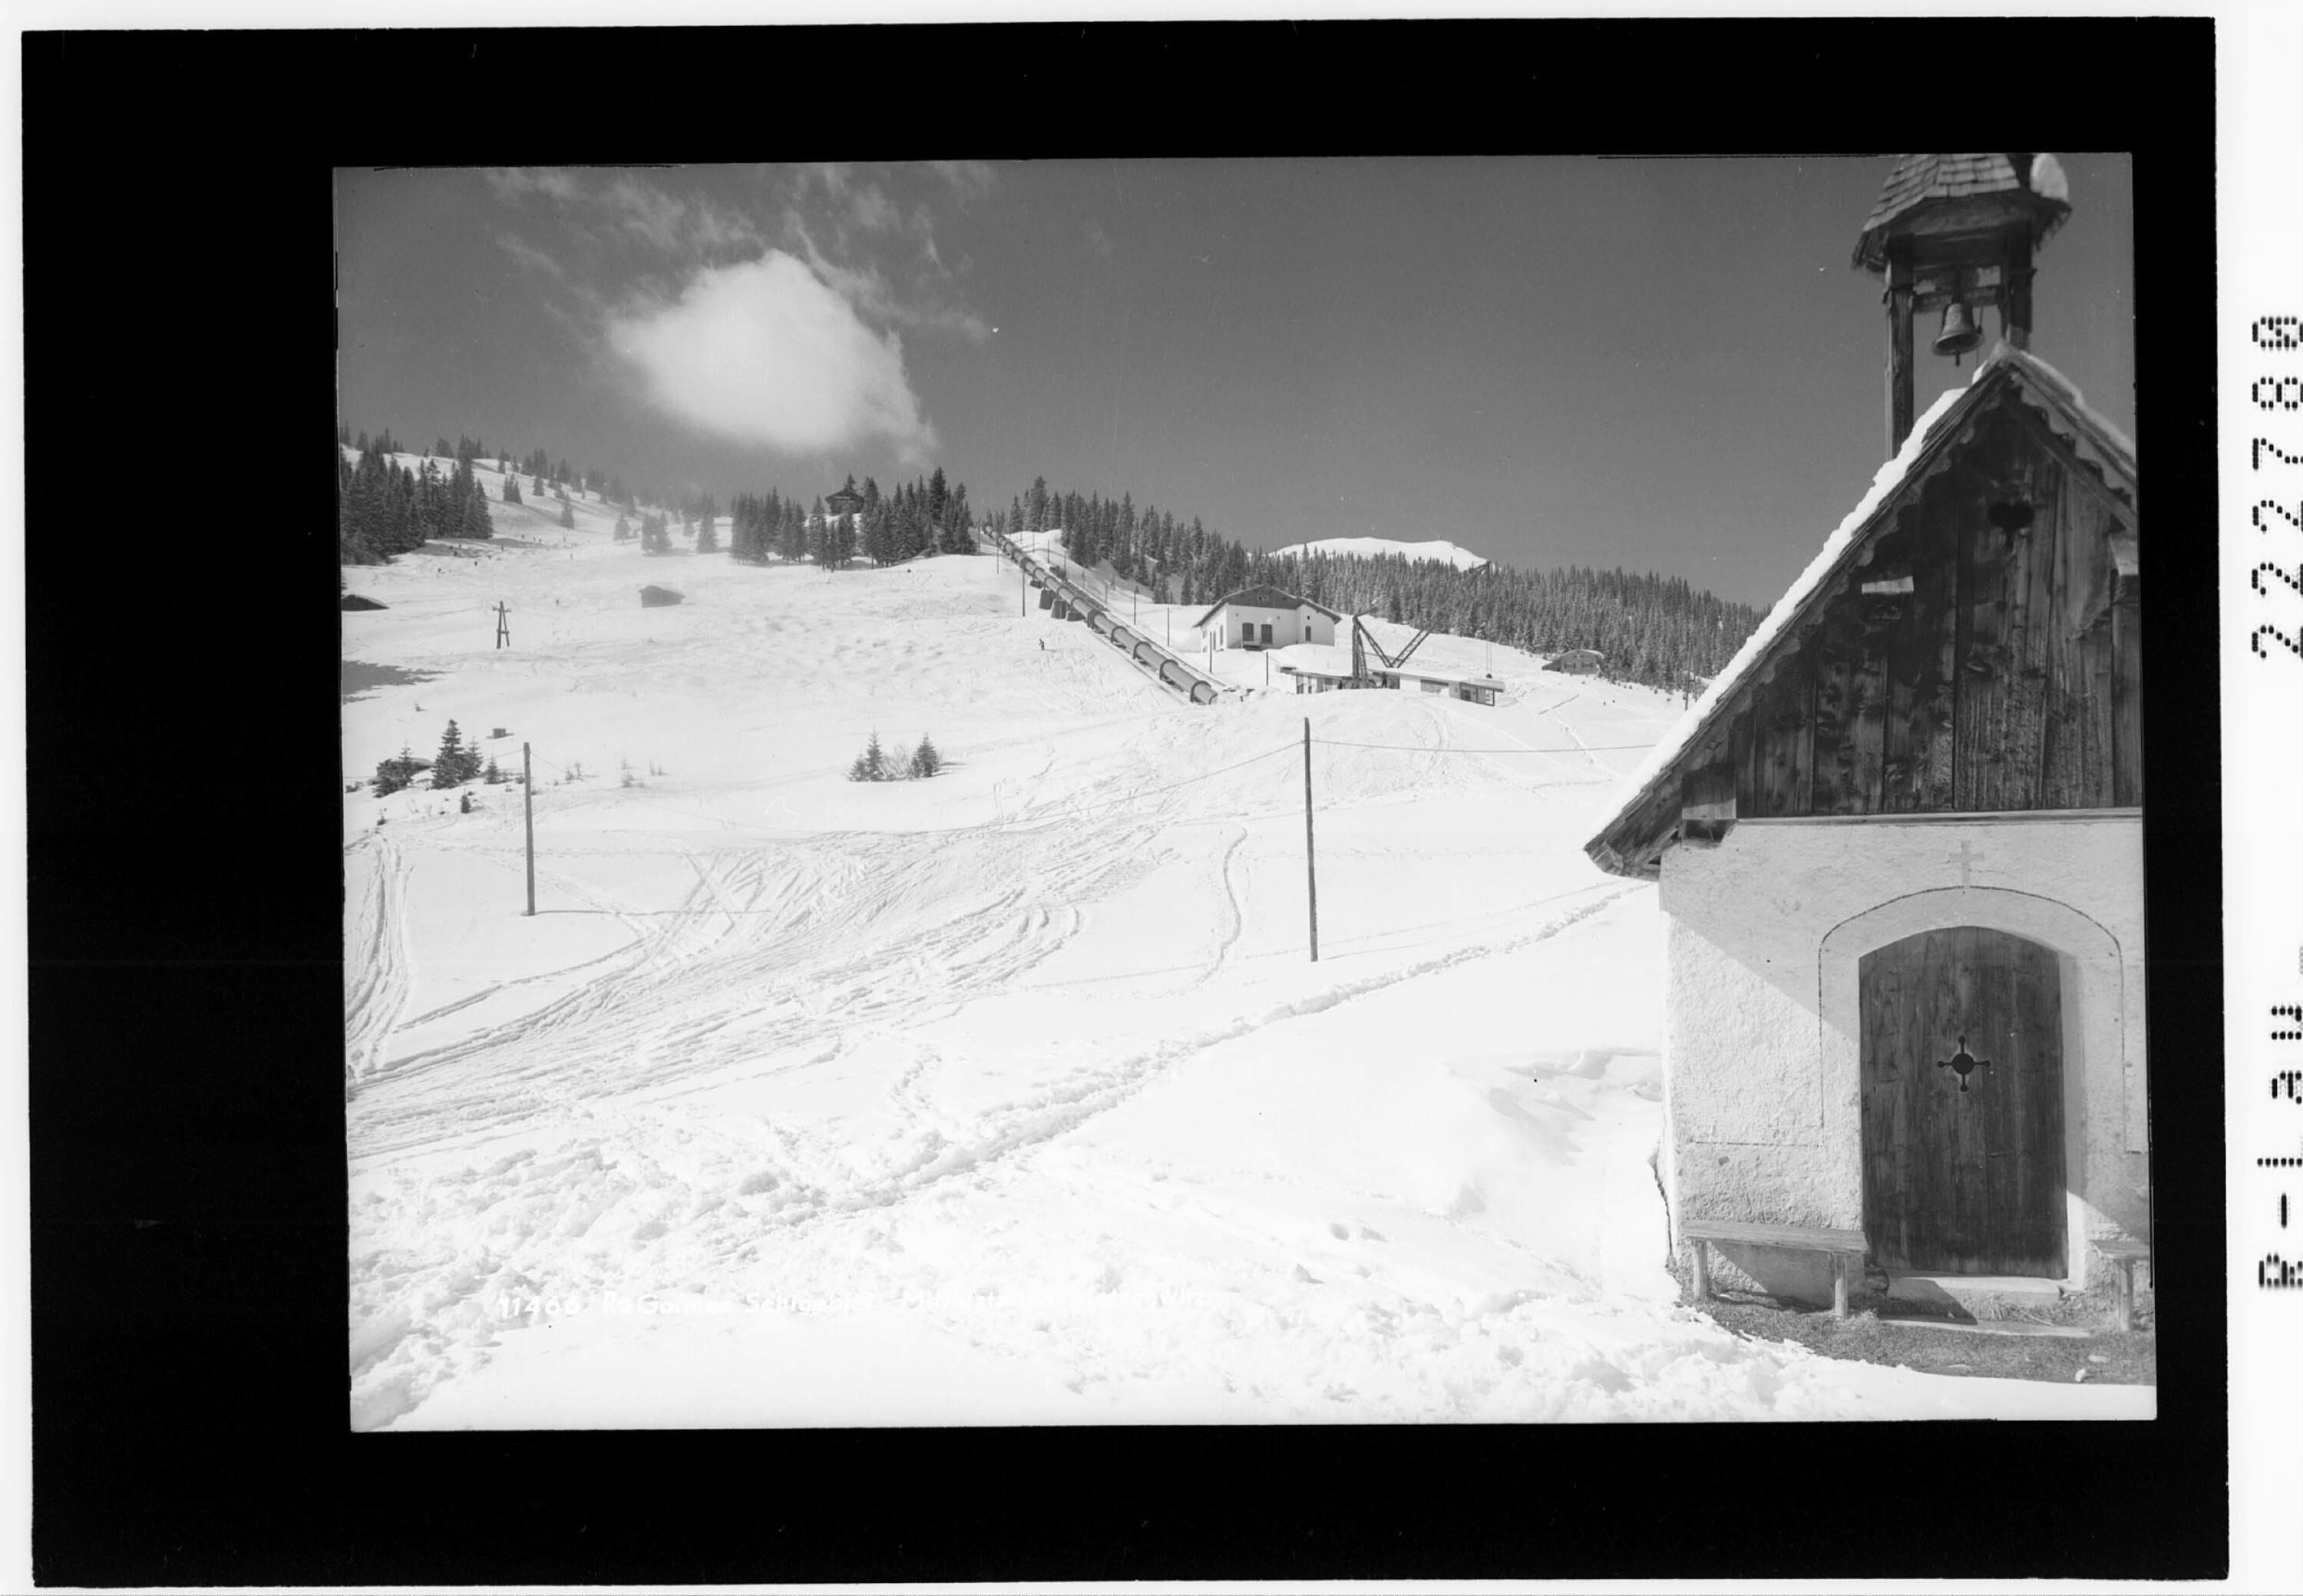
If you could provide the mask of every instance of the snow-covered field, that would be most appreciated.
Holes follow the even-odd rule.
[[[469,815],[447,793],[345,794],[350,1415],[355,1428],[2146,1415],[2150,1391],[1927,1377],[1740,1340],[1675,1301],[1656,1180],[1660,924],[1653,891],[1598,873],[1580,850],[1610,791],[1677,714],[1675,698],[1544,674],[1523,654],[1436,637],[1418,658],[1495,671],[1514,690],[1494,709],[1418,695],[1262,693],[1254,655],[1226,663],[1245,695],[1207,708],[1179,701],[1084,629],[1020,609],[1015,570],[989,556],[830,574],[612,544],[612,511],[587,501],[563,534],[555,504],[492,508],[498,545],[347,574],[387,610],[343,614],[345,658],[421,673],[346,704],[345,783],[406,746],[429,758],[451,716],[510,773],[535,746],[537,911],[525,917],[519,789],[480,786]],[[856,785],[842,775],[873,730],[893,750],[931,734],[949,764],[933,781]],[[1302,737],[1312,722],[1320,959],[1307,958]],[[680,607],[641,609],[648,582],[684,591]],[[492,646],[502,599],[514,646]]]

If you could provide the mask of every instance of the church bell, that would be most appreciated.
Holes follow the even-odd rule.
[[[1964,300],[1953,299],[1945,307],[1941,330],[1932,344],[1933,351],[1938,356],[1958,357],[1975,349],[1981,342],[1981,334],[1972,312]]]

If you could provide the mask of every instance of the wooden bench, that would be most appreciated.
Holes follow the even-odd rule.
[[[2122,1332],[2131,1330],[2133,1324],[2134,1295],[2133,1276],[2137,1262],[2149,1261],[2151,1247],[2148,1242],[2125,1237],[2095,1239],[2091,1244],[2096,1254],[2114,1264],[2118,1273],[2116,1304],[2116,1328]]]
[[[1716,1242],[1825,1253],[1830,1256],[1833,1278],[1833,1316],[1844,1318],[1848,1310],[1851,1267],[1859,1271],[1868,1248],[1861,1231],[1818,1227],[1683,1217],[1679,1232],[1691,1245],[1695,1294],[1700,1301],[1710,1296],[1708,1246]]]

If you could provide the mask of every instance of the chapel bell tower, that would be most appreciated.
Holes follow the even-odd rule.
[[[1913,314],[1941,308],[1943,323],[1932,352],[1956,359],[1981,343],[1978,313],[1984,306],[1997,306],[2003,339],[2013,348],[2027,348],[2032,317],[2033,254],[2071,214],[2065,177],[2053,155],[2026,152],[2009,154],[1907,154],[1899,156],[1856,244],[1853,265],[1885,276],[1889,341],[1886,409],[1887,453],[1897,454],[1913,426]]]

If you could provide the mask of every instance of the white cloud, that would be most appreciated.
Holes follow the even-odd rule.
[[[996,182],[996,171],[986,163],[977,160],[939,160],[926,163],[930,169],[949,184],[957,200],[965,207],[989,195]]]
[[[572,173],[562,169],[544,168],[486,168],[484,173],[500,199],[510,200],[535,191],[563,202],[578,198],[582,191],[580,183]]]
[[[761,260],[703,270],[673,301],[637,304],[608,321],[607,344],[641,376],[654,403],[690,424],[725,437],[797,452],[832,452],[876,438],[890,441],[907,465],[925,463],[937,440],[905,373],[900,339],[873,333],[841,293],[792,256],[771,249]]]
[[[618,215],[618,220],[627,230],[665,254],[672,253],[678,249],[687,207],[683,202],[626,176],[611,184],[602,197]]]
[[[850,302],[859,313],[878,322],[926,330],[957,333],[972,342],[982,342],[990,336],[990,326],[977,315],[945,303],[932,293],[915,297],[898,293],[878,266],[868,262],[858,267],[844,266],[823,254],[797,211],[788,211],[785,217],[786,242],[796,242],[811,269]]]
[[[763,241],[753,223],[740,213],[723,209],[700,192],[685,200],[628,176],[618,178],[600,197],[625,230],[664,256],[678,256],[689,249],[713,252],[757,248]]]
[[[524,266],[544,271],[554,279],[565,281],[565,271],[552,256],[527,244],[511,232],[499,232],[496,241],[499,246]]]

